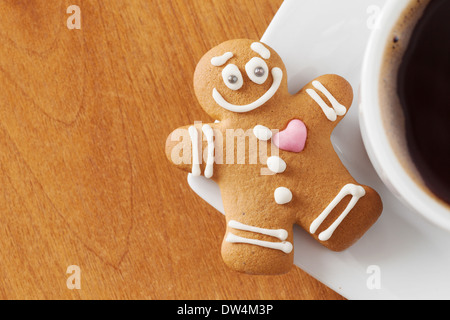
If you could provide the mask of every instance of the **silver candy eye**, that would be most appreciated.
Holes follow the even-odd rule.
[[[230,75],[228,78],[228,82],[231,84],[236,84],[238,81],[238,77],[234,75]]]
[[[241,73],[239,69],[236,65],[232,64],[229,64],[223,69],[222,74],[223,80],[226,86],[230,89],[235,91],[240,89],[243,85],[243,78]]]
[[[264,68],[260,67],[258,67],[254,70],[254,74],[258,77],[263,77],[265,75],[265,71]]]
[[[265,61],[262,59],[258,57],[254,57],[246,64],[245,69],[248,76],[251,80],[253,82],[257,84],[263,84],[267,79],[269,74],[269,70],[267,65]]]

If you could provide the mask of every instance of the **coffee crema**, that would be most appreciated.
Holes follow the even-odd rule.
[[[385,106],[382,111],[386,117],[385,125],[391,134],[393,146],[402,163],[416,182],[420,185],[425,185],[436,197],[450,205],[450,42],[450,0],[417,0],[412,2],[392,32],[392,43],[388,46],[385,56],[385,63],[381,88],[386,91],[380,94],[381,101]]]

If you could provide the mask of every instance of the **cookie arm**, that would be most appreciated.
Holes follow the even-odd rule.
[[[214,124],[196,124],[194,125],[181,127],[173,131],[167,138],[165,148],[166,156],[170,162],[182,170],[193,174],[194,176],[198,176],[204,174],[206,178],[211,178],[214,173],[214,154],[215,150],[214,135]]]
[[[301,107],[304,114],[303,121],[311,126],[321,127],[322,131],[328,129],[330,134],[335,127],[343,118],[347,113],[351,106],[353,101],[353,90],[349,82],[343,78],[337,75],[330,74],[321,76],[312,81],[308,84],[296,95],[300,100],[298,103]]]

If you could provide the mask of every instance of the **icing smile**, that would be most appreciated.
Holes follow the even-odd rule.
[[[280,87],[283,76],[283,73],[281,69],[276,67],[272,69],[273,83],[269,90],[257,100],[249,104],[245,105],[235,105],[230,103],[226,101],[216,88],[213,89],[213,97],[217,104],[226,109],[233,112],[242,113],[251,111],[258,108],[263,105],[273,97]]]

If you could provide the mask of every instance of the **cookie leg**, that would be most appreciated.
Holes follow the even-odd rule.
[[[322,209],[314,214],[308,215],[306,219],[302,219],[301,223],[303,227],[313,235],[321,244],[334,251],[341,251],[347,248],[353,244],[373,225],[380,215],[382,210],[382,204],[379,195],[372,189],[368,187],[359,185],[352,183],[342,185],[339,191],[335,194],[322,195],[321,199],[322,205]],[[329,201],[323,203],[323,199],[329,199]]]
[[[222,245],[221,251],[224,262],[231,268],[237,271],[252,274],[282,274],[288,272],[292,266],[293,262],[293,244],[292,223],[290,227],[285,226],[278,228],[267,228],[234,220],[227,219],[227,230]]]
[[[239,188],[228,185],[221,189],[225,212],[226,222],[226,228],[221,249],[221,253],[224,261],[231,269],[248,274],[282,274],[288,272],[293,264],[293,225],[295,221],[295,216],[290,210],[275,203],[273,195],[265,197],[265,193],[258,190],[258,185],[250,185]]]

